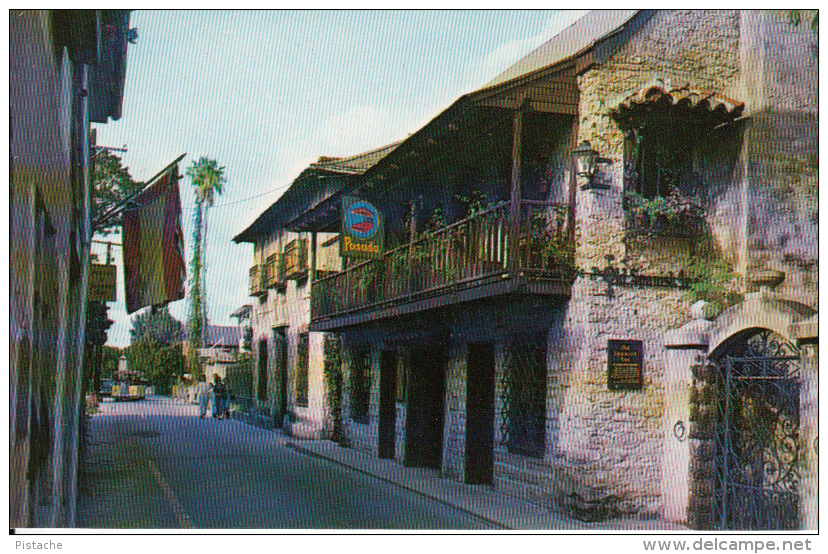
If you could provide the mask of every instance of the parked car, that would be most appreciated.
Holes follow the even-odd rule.
[[[101,379],[98,394],[102,397],[110,397],[112,394],[112,390],[114,383],[112,379],[104,378],[106,379]]]

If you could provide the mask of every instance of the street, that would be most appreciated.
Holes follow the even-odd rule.
[[[183,404],[165,397],[153,396],[139,402],[102,402],[90,425],[84,487],[79,501],[78,528],[208,529],[225,528],[250,529],[492,529],[491,525],[464,512],[367,475],[286,447],[280,434],[241,423],[235,420],[198,419],[198,406]]]

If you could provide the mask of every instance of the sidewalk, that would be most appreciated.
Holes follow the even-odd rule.
[[[587,523],[496,491],[491,487],[480,485],[468,485],[440,476],[436,470],[406,467],[392,460],[380,459],[337,444],[329,440],[299,440],[282,436],[286,445],[306,454],[319,457],[399,486],[458,509],[506,529],[519,530],[617,531],[673,531],[690,530],[685,526],[656,519],[619,518],[601,522]]]

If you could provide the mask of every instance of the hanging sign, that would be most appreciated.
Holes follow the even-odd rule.
[[[116,301],[116,266],[112,265],[90,264],[90,269],[88,285],[88,301],[98,301],[109,302]]]
[[[340,255],[344,257],[369,259],[380,258],[383,254],[383,240],[384,236],[383,219],[379,211],[371,203],[351,197],[344,197],[342,205],[342,234],[340,242]]]
[[[638,340],[616,340],[610,339],[607,344],[608,366],[608,389],[613,390],[638,390],[642,389],[643,373],[643,342]]]

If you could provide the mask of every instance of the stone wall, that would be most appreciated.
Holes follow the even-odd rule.
[[[555,497],[558,504],[570,508],[578,517],[593,518],[605,517],[615,512],[653,514],[659,511],[663,438],[662,422],[664,386],[664,331],[689,317],[689,310],[681,289],[664,287],[613,286],[596,277],[580,277],[573,286],[573,296],[559,335],[550,338],[550,347],[561,362],[561,372],[550,388],[550,396],[560,406],[550,424],[558,423],[557,442],[553,454],[561,459],[555,482]],[[610,391],[607,382],[607,339],[641,340],[643,344],[643,388],[638,391]]]
[[[806,23],[795,27],[788,22],[785,11],[743,12],[740,32],[757,54],[744,54],[743,74],[740,84],[748,107],[745,114],[750,117],[746,132],[745,159],[743,166],[745,197],[750,208],[746,224],[745,264],[747,271],[766,268],[786,272],[786,280],[776,292],[811,306],[817,304],[818,258],[817,244],[818,182],[818,71],[817,38]]]
[[[287,341],[287,404],[288,418],[273,424],[300,438],[321,438],[325,436],[325,424],[327,416],[327,406],[325,400],[323,333],[309,333],[308,406],[297,406],[295,384],[298,335],[308,332],[310,317],[310,277],[298,280],[288,280],[284,289],[267,289],[267,295],[253,300],[251,319],[253,331],[254,361],[253,391],[255,410],[266,417],[276,417],[278,381],[275,355],[274,328],[284,327]],[[300,235],[277,229],[254,247],[254,264],[260,265],[272,254],[282,252],[285,244],[296,238],[311,238],[310,234]],[[266,401],[258,400],[258,389],[259,347],[260,341],[267,341],[268,394]],[[330,246],[321,250],[325,252],[326,267],[332,267]],[[317,245],[329,236],[322,234],[317,237]],[[310,247],[308,248],[308,267],[311,263]]]
[[[786,54],[784,45],[792,41],[802,45],[803,32],[781,27],[776,14],[745,15],[735,11],[659,11],[631,39],[602,64],[588,70],[577,78],[581,95],[578,142],[586,139],[611,164],[601,165],[597,179],[610,188],[577,191],[576,220],[576,265],[583,274],[601,273],[608,266],[645,275],[678,275],[698,245],[687,239],[660,237],[631,239],[624,230],[623,189],[624,136],[608,114],[625,97],[660,79],[664,84],[685,84],[746,101],[760,97],[768,117],[754,108],[752,123],[729,130],[718,158],[713,159],[714,170],[705,175],[712,180],[709,201],[711,244],[744,273],[747,269],[770,266],[794,273],[791,297],[815,299],[816,272],[815,227],[807,224],[815,205],[815,110],[811,110],[812,95],[795,88],[810,87],[807,74],[813,64],[808,60],[795,68],[801,47]],[[663,332],[680,326],[689,319],[689,306],[681,289],[646,286],[613,286],[588,274],[575,282],[562,336],[549,340],[562,346],[568,359],[563,386],[559,454],[563,460],[556,474],[557,502],[578,511],[657,512],[660,504],[664,353]],[[606,345],[609,338],[639,339],[645,343],[645,384],[641,392],[608,392],[606,381]],[[751,51],[744,50],[746,19],[757,16],[764,56],[751,62]],[[696,462],[691,503],[701,504],[706,493],[706,469]],[[763,68],[762,83],[746,83],[745,70],[755,72],[758,63]],[[693,449],[705,449],[703,428],[695,426]],[[786,117],[775,117],[790,110],[796,113]],[[693,517],[700,520],[707,516],[697,511]]]

